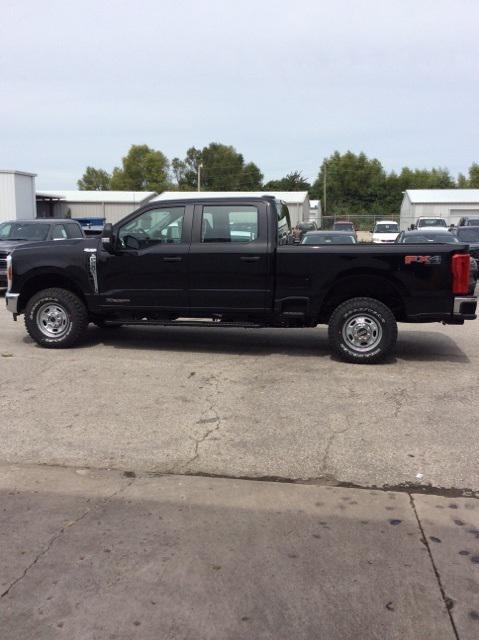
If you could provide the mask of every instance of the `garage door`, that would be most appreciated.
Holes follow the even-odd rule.
[[[479,218],[479,209],[450,209],[449,223],[457,226],[460,218],[464,216],[470,217]]]

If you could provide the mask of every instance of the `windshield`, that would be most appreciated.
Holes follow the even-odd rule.
[[[41,241],[47,239],[49,228],[49,224],[44,224],[13,222],[7,222],[0,225],[0,240],[4,241],[7,240],[13,241],[24,240]]]
[[[461,241],[466,242],[479,242],[479,228],[474,228],[460,227],[457,231],[457,236]]]
[[[447,227],[447,224],[445,220],[440,218],[432,218],[428,219],[422,219],[418,221],[418,227]]]
[[[397,223],[380,223],[376,224],[374,231],[374,233],[399,233],[399,227]]]
[[[420,233],[422,234],[405,235],[402,242],[409,244],[434,243],[458,243],[458,239],[450,233]]]
[[[342,234],[338,234],[330,233],[328,234],[308,234],[302,239],[302,244],[314,245],[333,244],[355,244],[356,242],[354,235]]]
[[[354,231],[354,227],[353,223],[349,222],[337,222],[333,225],[335,230],[347,230]]]
[[[310,222],[304,222],[302,223],[298,223],[298,226],[297,224],[298,229],[305,231],[310,231],[315,229],[316,227],[314,223]]]

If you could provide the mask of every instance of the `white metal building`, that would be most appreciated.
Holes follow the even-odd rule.
[[[11,219],[34,219],[36,215],[35,188],[35,180],[36,174],[21,171],[11,170],[0,170],[0,222]]]
[[[404,192],[400,213],[400,230],[405,230],[421,216],[444,217],[449,224],[456,224],[462,216],[479,216],[479,189],[431,189],[417,190],[411,189]]]
[[[127,215],[148,202],[157,195],[156,192],[133,191],[103,191],[58,190],[54,191],[37,191],[37,199],[40,217],[102,218],[108,222],[115,223]]]
[[[322,218],[321,200],[311,199],[310,202],[310,209],[309,220],[313,220],[317,223],[319,228],[321,227],[321,216]]]
[[[298,221],[309,220],[310,216],[310,203],[307,191],[288,191],[284,192],[280,191],[249,192],[237,191],[226,192],[188,191],[166,191],[151,200],[156,201],[169,200],[177,198],[194,199],[200,196],[204,196],[217,198],[256,197],[260,197],[264,195],[270,195],[284,201],[287,205],[290,213],[291,221],[293,227]]]

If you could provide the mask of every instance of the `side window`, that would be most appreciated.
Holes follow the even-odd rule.
[[[128,249],[134,249],[138,250],[148,248],[155,245],[162,244],[175,244],[182,243],[183,231],[183,226],[185,211],[185,207],[173,207],[169,208],[153,209],[144,212],[134,219],[122,226],[119,231],[119,242],[121,247]]]
[[[81,228],[75,224],[68,224],[66,225],[65,225],[68,238],[71,239],[76,239],[83,238],[83,234]]]
[[[9,236],[13,225],[9,223],[4,223],[6,224],[0,225],[0,238],[8,238]]]
[[[201,241],[205,243],[243,243],[254,242],[258,237],[258,211],[257,207],[248,205],[208,205],[203,208]]]
[[[67,233],[63,224],[56,224],[53,229],[52,235],[52,239],[54,240],[67,239]]]

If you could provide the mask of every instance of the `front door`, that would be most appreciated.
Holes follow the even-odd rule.
[[[114,255],[102,250],[98,256],[99,306],[111,308],[133,308],[184,311],[188,311],[188,264],[191,229],[192,207],[178,206],[173,205],[150,208],[129,219],[117,228],[117,250]]]
[[[195,312],[226,312],[230,311],[251,312],[263,312],[271,304],[271,268],[268,250],[266,206],[261,202],[247,204],[199,204],[195,206],[193,233],[190,255],[190,300],[191,310]]]

